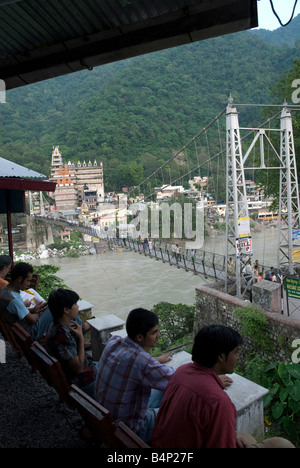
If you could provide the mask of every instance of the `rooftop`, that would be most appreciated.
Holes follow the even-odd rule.
[[[7,90],[54,77],[86,69],[91,70],[93,67],[163,49],[251,28],[258,26],[257,11],[257,0],[71,0],[0,0],[0,77]]]

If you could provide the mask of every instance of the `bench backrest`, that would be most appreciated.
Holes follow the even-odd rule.
[[[115,433],[115,435],[120,442],[121,443],[121,447],[126,448],[150,448],[150,446],[146,444],[143,440],[138,437],[136,433],[135,433],[121,421],[117,423],[117,429]]]
[[[0,315],[0,330],[5,340],[9,342],[13,349],[17,354],[19,358],[21,358],[23,354],[22,349],[17,340],[11,329],[11,328],[4,315]]]
[[[14,336],[14,337],[21,349],[28,362],[31,366],[33,371],[37,370],[33,367],[32,362],[32,354],[31,347],[33,343],[33,339],[29,333],[17,322],[11,327],[11,331]]]
[[[74,408],[70,403],[69,394],[70,386],[63,371],[60,363],[57,359],[50,355],[42,345],[38,342],[34,341],[31,346],[31,354],[32,364],[40,373],[47,383],[55,389],[59,395],[61,400],[65,402],[69,407]]]
[[[81,416],[89,430],[96,440],[100,442],[105,448],[119,448],[120,446],[119,440],[115,436],[116,426],[113,420],[111,413],[105,408],[88,395],[77,386],[72,383],[69,395],[74,406]]]

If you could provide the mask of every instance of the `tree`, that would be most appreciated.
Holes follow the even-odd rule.
[[[160,351],[164,351],[171,348],[179,345],[186,344],[192,340],[195,307],[182,304],[173,304],[165,302],[160,302],[153,307],[152,312],[158,314],[161,337],[158,344]]]

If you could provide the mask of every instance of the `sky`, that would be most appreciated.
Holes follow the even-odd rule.
[[[270,0],[258,0],[257,4],[258,6],[258,12],[259,28],[272,30],[282,27],[273,13],[270,4]],[[296,0],[273,0],[274,8],[280,18],[282,23],[284,24],[289,21],[292,14],[293,8]],[[298,0],[295,12],[294,17],[300,14],[300,0]]]

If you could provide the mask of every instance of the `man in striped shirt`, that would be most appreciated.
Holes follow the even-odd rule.
[[[174,372],[172,368],[164,364],[172,358],[169,354],[160,356],[159,360],[151,356],[146,350],[155,346],[160,335],[158,327],[158,319],[157,315],[143,308],[131,310],[128,316],[126,324],[127,337],[123,339],[119,336],[113,336],[108,342],[100,358],[95,389],[95,399],[102,405],[110,411],[115,421],[122,421],[142,438],[146,442],[151,441],[151,435],[155,420],[164,391],[170,378]]]

